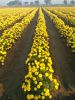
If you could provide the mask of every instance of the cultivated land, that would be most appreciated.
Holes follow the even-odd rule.
[[[3,84],[5,93],[4,94],[2,98],[2,100],[7,100],[5,99],[9,97],[13,100],[61,100],[74,100],[75,98],[75,7],[49,7],[37,8],[33,7],[35,8],[0,8],[0,83]]]

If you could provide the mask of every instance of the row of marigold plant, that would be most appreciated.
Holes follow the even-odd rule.
[[[75,16],[72,16],[68,14],[65,14],[57,10],[53,10],[47,9],[50,11],[55,14],[60,18],[65,21],[65,22],[70,24],[71,25],[75,27]]]
[[[48,40],[49,42],[48,34],[46,30],[46,28],[45,19],[41,9],[40,7],[38,21],[35,31],[36,29],[35,35],[33,41],[33,45],[32,45],[30,53],[29,53],[26,62],[25,60],[25,64],[27,71],[25,75],[25,78],[22,86],[23,92],[24,90],[26,100],[48,100],[52,99],[52,92],[56,92],[59,88],[59,83],[55,77],[54,79],[53,73],[54,73],[51,56],[49,51],[50,47],[49,48],[49,44]]]
[[[9,49],[10,50],[12,47],[16,42],[16,40],[18,40],[22,35],[22,33],[27,27],[30,23],[31,21],[34,17],[36,13],[37,9],[34,10],[34,11],[23,18],[21,22],[17,23],[12,27],[8,29],[5,31],[4,32],[0,38],[0,62],[3,66],[5,62],[5,60]]]
[[[33,8],[31,9],[26,8],[28,9],[22,9],[22,11],[18,11],[13,14],[13,13],[12,9],[11,12],[12,10],[12,14],[8,15],[5,15],[1,17],[0,22],[0,31],[2,32],[3,31],[10,26],[15,23],[17,23],[15,22],[21,19],[26,16],[26,14],[32,10],[33,10]],[[5,13],[4,11],[3,13]],[[9,10],[10,10],[10,9],[9,8]],[[6,16],[8,17],[5,17]],[[4,17],[4,18],[3,19],[3,17]]]
[[[70,46],[72,50],[72,52],[75,52],[75,30],[74,32],[73,27],[69,27],[69,26],[65,24],[63,20],[57,17],[58,16],[52,13],[46,9],[44,9],[44,10],[53,22],[55,25],[55,26],[58,30],[61,35],[61,37],[65,37],[67,42],[67,46]]]
[[[56,11],[55,10],[59,12],[63,12],[62,13],[67,15],[68,16],[74,17],[75,15],[75,7],[66,7],[66,10],[65,7],[46,7],[48,8],[52,11]]]

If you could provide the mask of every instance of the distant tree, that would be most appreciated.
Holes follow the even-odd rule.
[[[17,6],[21,6],[22,4],[23,3],[19,0],[15,0],[15,2]]]
[[[34,5],[34,2],[30,2],[30,5]]]
[[[16,3],[21,2],[19,0],[15,0],[15,2],[18,2]]]
[[[70,4],[74,5],[72,4],[75,4],[75,1],[73,0],[71,0],[70,3]]]
[[[30,3],[26,2],[25,1],[25,5],[28,5]]]
[[[39,5],[39,1],[37,0],[35,1],[35,5]]]
[[[16,5],[16,2],[15,1],[11,1],[7,3],[8,6],[12,6]]]
[[[51,1],[52,0],[44,0],[44,1],[46,5],[50,5]]]
[[[67,5],[67,0],[64,0],[64,4]]]
[[[11,1],[6,4],[9,6],[21,6],[22,5],[21,2],[17,2],[17,0],[13,1]]]

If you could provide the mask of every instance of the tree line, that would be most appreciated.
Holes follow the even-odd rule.
[[[15,1],[11,1],[6,5],[11,6],[22,6],[22,2],[21,4],[20,0],[13,0]],[[27,6],[25,5],[29,6],[27,5],[32,5],[37,6],[35,5],[40,5],[40,4],[39,0],[35,0],[34,2],[30,2],[30,4],[28,1],[24,2],[24,4],[23,5]],[[66,5],[70,4],[73,5],[75,4],[75,0],[70,0],[70,3],[68,3],[68,0],[63,0],[63,4]],[[45,4],[43,4],[47,6],[52,5],[52,0],[44,0],[44,1]]]

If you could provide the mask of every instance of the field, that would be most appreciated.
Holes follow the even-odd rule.
[[[33,7],[15,7],[13,8],[0,8],[0,96],[1,100],[75,100],[75,7],[39,7],[41,8]]]

